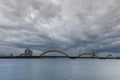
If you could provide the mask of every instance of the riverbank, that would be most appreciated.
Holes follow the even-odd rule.
[[[120,59],[120,57],[82,57],[70,56],[71,57],[63,56],[1,56],[0,59],[26,59],[24,58],[29,59],[36,59],[49,58],[67,58],[74,59],[78,58],[89,59],[87,58],[92,59]]]

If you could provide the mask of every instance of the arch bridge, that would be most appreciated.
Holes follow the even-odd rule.
[[[81,57],[85,55],[89,55],[89,56],[98,58],[98,56],[94,53],[82,53],[80,54],[76,57]]]
[[[48,50],[46,51],[41,54],[40,55],[40,56],[44,56],[46,54],[54,52],[64,55],[66,57],[70,57],[67,53],[57,50]]]

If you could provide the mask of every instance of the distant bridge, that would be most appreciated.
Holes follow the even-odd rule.
[[[94,57],[98,58],[98,56],[94,53],[82,53],[80,54],[76,57],[81,57],[85,55],[90,55],[90,57]]]
[[[92,58],[105,59],[116,59],[114,58],[119,59],[120,59],[120,57],[113,57],[112,54],[109,54],[105,57],[101,57],[94,53],[95,52],[91,53],[87,52],[89,53],[80,53],[79,55],[75,56],[70,56],[66,53],[62,51],[58,50],[48,50],[40,54],[40,56],[33,56],[28,53],[26,53],[26,52],[19,55],[20,56],[15,56],[12,54],[11,54],[8,56],[0,56],[0,58],[9,58],[7,59],[12,58],[69,58],[73,59],[78,58]],[[48,55],[44,55],[49,53],[62,54],[62,56],[58,56],[50,55],[52,56]]]
[[[45,56],[45,54],[52,53],[52,52],[56,52],[65,56],[66,57],[70,57],[67,53],[57,50],[48,50],[39,55],[41,56]]]
[[[44,54],[53,53],[51,52],[56,52],[60,54],[64,55],[64,57],[73,58],[79,58],[84,56],[85,55],[86,55],[90,57],[100,58],[94,53],[82,53],[77,56],[70,56],[66,53],[58,50],[48,50],[40,54],[40,57],[45,56],[47,56]],[[57,57],[57,56],[56,55],[56,57]]]

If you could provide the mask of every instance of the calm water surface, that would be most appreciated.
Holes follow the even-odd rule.
[[[106,59],[102,60],[96,59],[64,59],[60,58],[62,59],[0,59],[0,80],[120,80],[120,60],[111,59],[111,60]]]

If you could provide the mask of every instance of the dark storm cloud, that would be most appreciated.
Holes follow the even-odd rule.
[[[120,5],[120,1],[118,0],[23,0],[0,0],[0,35],[1,53],[8,53],[16,51],[20,52],[21,51],[25,48],[30,48],[37,51],[40,51],[52,49],[62,50],[72,54],[74,53],[90,51],[94,51],[98,53],[105,52],[119,53],[120,52],[119,48],[120,44],[120,34],[119,36],[120,28],[120,15],[119,17],[120,11],[119,9]],[[11,47],[9,51],[5,51],[10,47]]]

